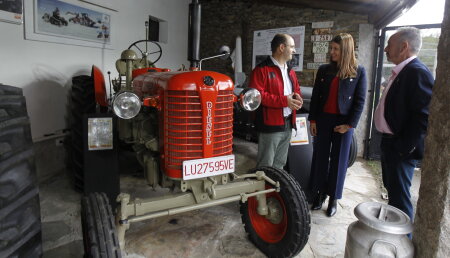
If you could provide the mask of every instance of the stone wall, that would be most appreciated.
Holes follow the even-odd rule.
[[[259,30],[298,26],[305,26],[305,39],[303,71],[297,74],[302,86],[312,86],[314,78],[314,70],[306,70],[306,63],[313,62],[312,44],[310,37],[312,32],[311,23],[323,21],[334,21],[334,25],[332,29],[333,34],[344,32],[349,33],[354,37],[356,43],[357,53],[359,48],[359,24],[368,24],[368,19],[367,15],[360,15],[336,11],[306,8],[299,8],[276,6],[272,5],[251,3],[251,1],[239,0],[230,1],[218,0],[202,0],[202,14],[201,37],[201,57],[211,56],[216,54],[221,45],[227,45],[234,49],[236,36],[242,36],[243,68],[243,72],[249,75],[252,68],[252,59],[253,31]],[[219,59],[204,61],[202,69],[218,71],[229,75],[233,75],[233,71],[231,65],[231,61],[225,62]],[[372,52],[372,46],[363,46],[370,47]]]
[[[366,68],[369,90],[371,86],[375,43],[373,25],[368,24],[368,16],[338,11],[306,8],[297,8],[255,3],[244,0],[201,0],[202,8],[201,43],[201,57],[216,55],[221,45],[228,45],[231,49],[235,49],[235,38],[240,35],[242,39],[242,53],[243,71],[247,76],[251,73],[252,65],[253,32],[257,30],[299,26],[305,26],[303,71],[297,73],[301,86],[313,86],[315,70],[307,70],[307,63],[311,63],[315,60],[312,51],[312,44],[310,40],[312,33],[311,22],[333,21],[334,25],[330,31],[335,35],[342,32],[350,33],[355,41],[358,61]],[[230,60],[213,59],[205,61],[202,65],[202,69],[217,71],[228,75],[233,78],[234,74]],[[366,120],[369,103],[367,103],[356,131],[358,142],[358,156],[362,156],[364,150],[363,143],[366,136]],[[367,94],[367,101],[370,96]]]

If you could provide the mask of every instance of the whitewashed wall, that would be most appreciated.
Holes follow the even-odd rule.
[[[188,22],[188,6],[191,0],[115,0],[117,12],[112,12],[111,25],[113,27],[111,40],[115,49],[105,49],[28,40],[24,40],[24,24],[20,25],[0,22],[0,83],[23,88],[27,101],[28,112],[30,116],[33,140],[37,141],[47,134],[57,133],[66,127],[68,89],[71,87],[71,78],[76,75],[89,74],[92,64],[98,66],[107,77],[106,71],[111,71],[112,78],[116,76],[115,62],[120,56],[121,51],[129,46],[132,42],[145,38],[144,22],[151,16],[160,18],[168,22],[168,44],[161,44],[164,54],[156,66],[177,69],[184,63],[188,67],[187,54]],[[67,2],[88,7],[93,7],[78,0],[64,0]]]

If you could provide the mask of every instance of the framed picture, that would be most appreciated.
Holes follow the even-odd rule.
[[[26,39],[43,41],[85,46],[113,49],[112,43],[111,12],[98,7],[84,4],[78,1],[74,3],[56,0],[25,0],[25,37]]]
[[[116,4],[116,0],[81,0],[79,1],[85,2],[101,7],[114,11],[117,11]]]
[[[23,11],[23,0],[0,0],[0,21],[3,21],[13,23],[20,24],[22,23]]]

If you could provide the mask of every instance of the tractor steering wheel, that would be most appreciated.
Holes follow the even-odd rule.
[[[155,41],[145,40],[140,40],[131,44],[128,48],[129,49],[135,48],[138,49],[142,56],[141,61],[146,60],[150,61],[150,65],[154,64],[161,58],[162,52],[161,46],[156,42]],[[146,59],[151,55],[153,55],[157,56],[153,61],[149,59]]]

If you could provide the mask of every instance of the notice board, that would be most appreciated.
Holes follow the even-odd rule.
[[[266,59],[271,53],[271,49],[270,45],[271,41],[276,34],[281,33],[289,34],[294,40],[296,53],[293,56],[291,63],[295,71],[303,71],[304,42],[305,34],[305,26],[299,26],[295,27],[288,27],[254,31],[253,44],[253,51],[252,68],[253,68],[262,61]]]

